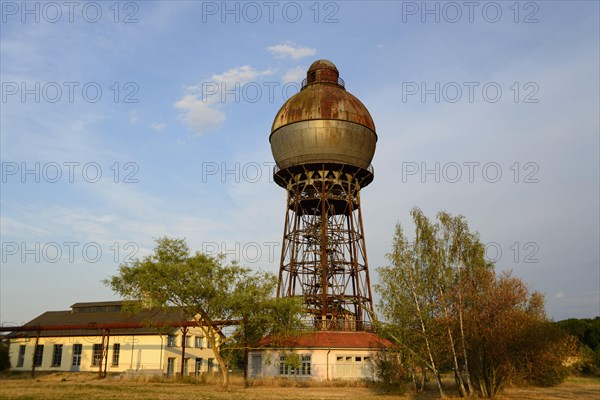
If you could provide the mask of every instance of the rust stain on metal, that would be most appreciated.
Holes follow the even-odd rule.
[[[317,60],[310,68],[307,73],[306,85],[301,91],[290,98],[282,107],[276,115],[271,131],[273,132],[283,126],[300,121],[319,119],[331,119],[349,121],[365,126],[375,132],[375,126],[372,118],[366,107],[354,96],[348,92],[339,82],[339,74],[336,67],[330,62],[325,60]]]

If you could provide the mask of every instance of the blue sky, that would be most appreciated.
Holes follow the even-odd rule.
[[[362,192],[363,213],[372,281],[377,281],[376,267],[385,265],[396,221],[411,231],[409,210],[416,205],[432,217],[441,210],[466,216],[472,229],[478,231],[499,271],[508,269],[545,294],[548,314],[555,319],[600,315],[599,196],[599,9],[597,1],[499,2],[410,2],[374,1],[318,2],[218,2],[172,1],[104,2],[3,2],[0,40],[2,193],[1,216],[0,322],[19,325],[47,310],[65,309],[75,302],[108,300],[116,298],[100,281],[116,272],[119,263],[150,253],[155,238],[165,235],[185,237],[192,248],[209,252],[222,251],[249,267],[277,272],[286,193],[271,181],[272,160],[268,138],[276,110],[297,90],[308,66],[316,59],[327,58],[336,64],[349,92],[358,97],[372,113],[379,138],[374,161],[375,181]]]

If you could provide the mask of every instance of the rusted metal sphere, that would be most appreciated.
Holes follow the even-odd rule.
[[[303,82],[301,91],[290,98],[279,110],[272,125],[270,140],[272,152],[278,168],[282,169],[302,164],[323,163],[348,164],[364,168],[368,168],[374,155],[377,137],[372,117],[366,107],[355,97],[344,89],[344,83],[339,77],[339,72],[333,63],[327,60],[316,60],[307,71],[307,77]]]

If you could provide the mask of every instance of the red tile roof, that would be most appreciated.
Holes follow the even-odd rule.
[[[392,347],[393,343],[386,339],[380,337],[374,333],[366,332],[348,332],[326,331],[321,331],[317,332],[303,333],[291,337],[280,339],[270,337],[266,337],[261,340],[259,344],[260,347],[271,347],[314,348],[373,348]]]

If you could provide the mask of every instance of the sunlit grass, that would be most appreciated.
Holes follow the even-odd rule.
[[[206,382],[190,379],[183,382],[156,378],[123,379],[115,377],[99,380],[95,374],[67,373],[41,374],[32,380],[27,374],[5,374],[0,379],[0,399],[37,400],[123,400],[148,400],[205,399],[209,400],[242,399],[267,400],[302,399],[302,400],[319,399],[411,400],[430,400],[439,398],[433,386],[421,394],[416,395],[409,390],[403,396],[387,394],[383,395],[374,388],[363,383],[334,381],[329,383],[273,379],[256,380],[250,388],[244,388],[243,379],[237,375],[233,377],[229,390],[224,390],[213,380]],[[569,377],[566,382],[556,387],[546,388],[529,387],[523,388],[509,388],[498,398],[504,400],[548,400],[581,399],[600,400],[600,378]],[[451,388],[447,394],[452,395]]]

